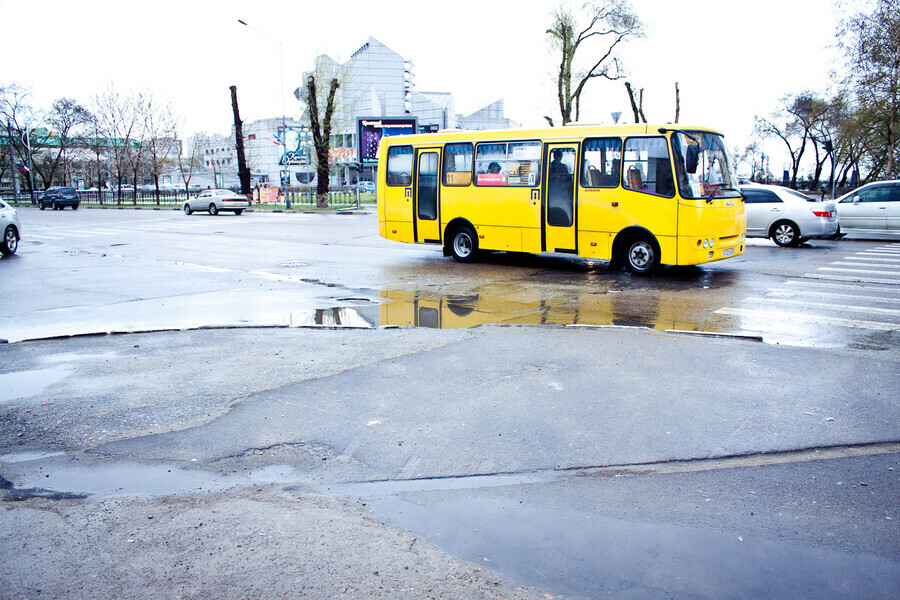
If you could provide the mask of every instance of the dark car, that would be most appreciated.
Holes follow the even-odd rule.
[[[70,207],[76,211],[80,203],[76,190],[71,187],[51,187],[44,191],[39,200],[40,209],[43,210],[48,207],[54,210],[61,210],[66,207]]]

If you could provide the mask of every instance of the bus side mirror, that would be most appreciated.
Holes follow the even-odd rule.
[[[686,169],[688,173],[695,174],[697,170],[699,161],[699,153],[700,149],[698,145],[691,145],[686,147]]]

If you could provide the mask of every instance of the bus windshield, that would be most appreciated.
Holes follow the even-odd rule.
[[[673,134],[671,138],[679,188],[683,198],[692,199],[737,198],[740,194],[736,187],[736,180],[731,170],[730,164],[722,135],[707,132],[695,131],[679,132]],[[688,173],[686,168],[688,147],[700,145],[696,173]]]

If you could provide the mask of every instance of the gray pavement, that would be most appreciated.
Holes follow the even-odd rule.
[[[288,597],[599,597],[741,597],[768,598],[773,586],[790,582],[799,597],[890,597],[898,579],[896,394],[897,355],[780,347],[745,340],[704,338],[626,329],[484,327],[467,330],[224,329],[93,337],[0,346],[4,367],[14,372],[50,370],[62,375],[2,401],[3,476],[15,486],[5,492],[3,550],[29,560],[4,561],[2,577],[15,597],[56,597],[137,596],[148,586],[162,597],[255,597],[263,590]],[[63,556],[79,557],[53,576]],[[49,553],[44,550],[52,538],[63,540]]]
[[[499,254],[480,264],[459,266],[431,248],[389,244],[372,233],[373,216],[269,215],[211,218],[139,211],[22,212],[27,235],[17,256],[0,261],[0,336],[14,341],[0,347],[0,598],[194,597],[495,598],[895,598],[900,587],[898,368],[896,246],[827,242],[791,250],[755,245],[735,261],[637,279],[589,261]]]

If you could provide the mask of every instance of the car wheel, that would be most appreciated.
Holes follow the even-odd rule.
[[[56,202],[53,202],[51,205],[52,210],[59,210],[59,208]]]
[[[192,211],[190,207],[187,203],[183,206],[183,210],[186,215],[191,215],[193,211]]]
[[[632,239],[626,248],[624,261],[627,269],[635,275],[647,275],[653,272],[659,266],[659,251],[654,239],[648,236],[641,236]]]
[[[0,253],[6,255],[10,255],[15,253],[17,249],[18,237],[15,227],[9,224],[5,229],[2,241],[0,241]]]
[[[45,210],[46,206],[43,202],[40,202],[39,205],[41,211]]]
[[[455,260],[462,263],[470,263],[477,260],[478,250],[478,245],[477,238],[474,231],[469,226],[464,226],[455,230],[451,237],[450,244],[451,253]]]
[[[216,205],[214,204],[216,203],[211,203],[209,206],[209,214],[214,216],[218,214],[218,210]]]
[[[784,247],[796,246],[800,244],[800,237],[798,228],[794,223],[787,221],[782,221],[775,224],[772,229],[771,238],[777,245]]]
[[[73,210],[77,210],[78,209],[78,205],[76,204],[77,205],[73,205],[72,208]]]
[[[241,215],[243,211],[243,209],[237,209],[239,210],[235,210],[234,213],[236,215]]]

